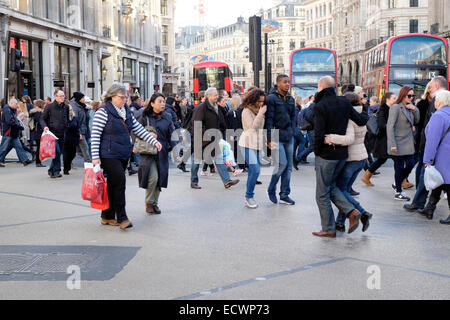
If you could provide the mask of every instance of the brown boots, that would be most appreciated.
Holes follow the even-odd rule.
[[[371,183],[370,178],[374,175],[368,170],[366,170],[364,176],[362,177],[362,181],[368,186],[369,186],[373,187],[374,185],[375,184]]]
[[[413,185],[415,184],[410,183],[406,178],[405,180],[403,180],[402,184],[402,188],[405,189],[409,189],[415,186]]]

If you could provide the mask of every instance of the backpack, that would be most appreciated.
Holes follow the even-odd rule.
[[[299,124],[300,130],[307,131],[311,131],[314,129],[314,125],[312,121],[311,121],[313,118],[313,111],[310,105],[304,112],[300,112],[298,116],[299,120],[298,122]]]

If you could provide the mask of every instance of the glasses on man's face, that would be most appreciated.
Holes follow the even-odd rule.
[[[408,95],[406,96],[410,99],[415,98],[415,95]]]

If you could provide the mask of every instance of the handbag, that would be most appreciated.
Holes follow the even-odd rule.
[[[157,155],[158,153],[157,147],[151,144],[146,141],[136,137],[136,139],[135,143],[133,147],[133,153],[137,154],[148,155]],[[147,124],[145,127],[146,130],[152,133],[156,133],[156,129],[148,124],[148,117],[147,120]]]
[[[378,122],[377,121],[377,117],[376,113],[373,113],[369,118],[369,119],[366,125],[368,130],[372,135],[377,136],[378,136],[379,132]]]

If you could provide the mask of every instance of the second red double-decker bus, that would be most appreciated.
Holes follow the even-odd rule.
[[[229,68],[228,64],[222,62],[212,61],[209,61],[201,63],[195,64],[193,68],[193,93],[194,105],[197,105],[199,103],[198,94],[200,91],[204,91],[211,87],[213,87],[219,90],[223,90],[227,91],[230,95],[233,87],[232,74]]]
[[[337,68],[337,58],[336,53],[334,50],[323,48],[304,48],[292,52],[290,62],[291,92],[294,97],[300,97],[305,98],[315,94],[317,91],[318,82],[321,77],[329,75],[333,77],[336,81],[336,91],[338,87]]]
[[[409,34],[391,38],[374,48],[369,50],[365,54],[363,64],[363,86],[369,96],[375,96],[382,97],[386,91],[390,91],[398,94],[401,88],[406,85],[414,88],[416,95],[421,96],[424,92],[427,83],[433,78],[437,76],[442,76],[449,80],[448,61],[448,44],[446,39],[437,36],[425,34]]]

